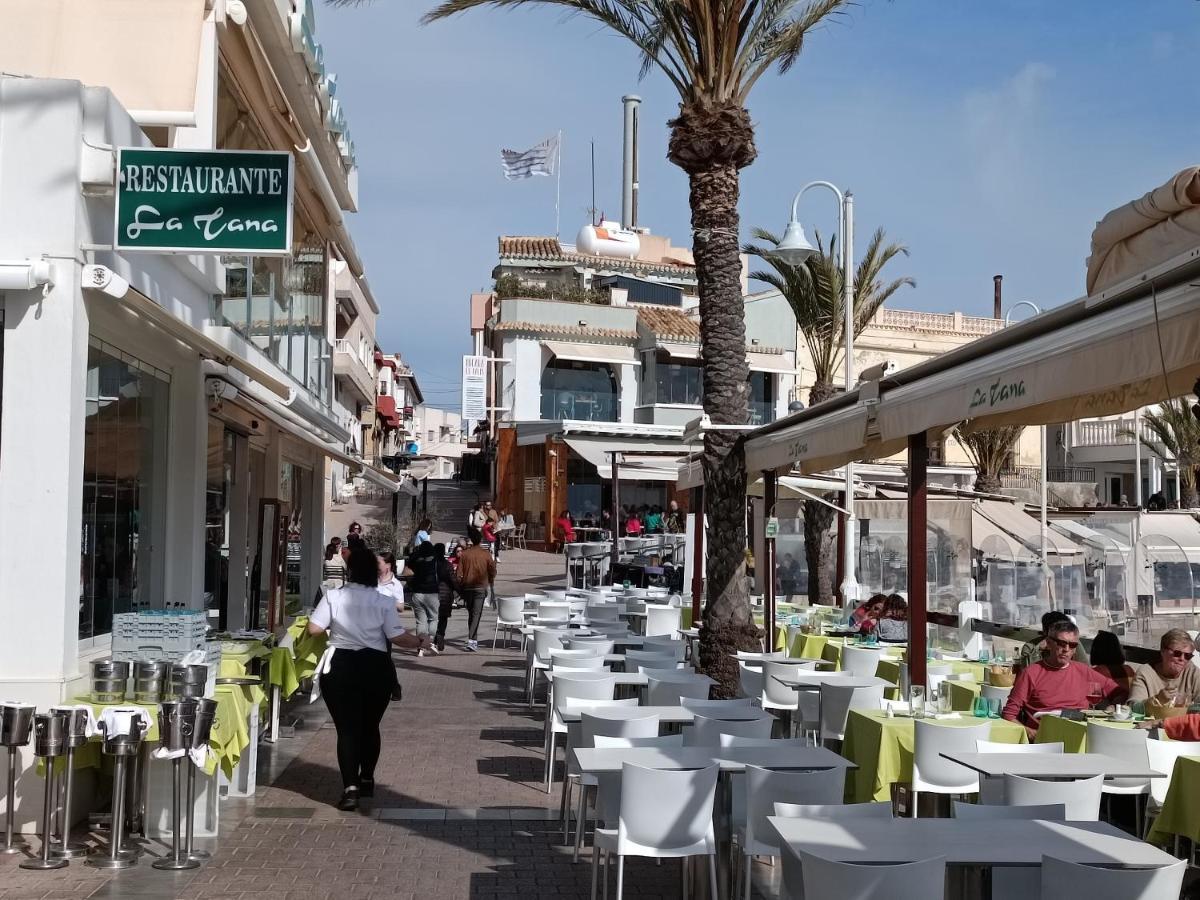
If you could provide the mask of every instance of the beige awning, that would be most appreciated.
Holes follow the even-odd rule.
[[[976,525],[987,531],[987,522],[999,529],[1008,537],[1019,543],[1014,555],[1024,557],[1040,554],[1041,544],[1040,522],[1015,505],[1001,501],[984,500],[978,502],[975,509],[977,516],[973,516],[973,530]],[[1048,527],[1046,535],[1048,554],[1053,557],[1081,557],[1084,550],[1068,538]],[[981,546],[975,538],[975,546]],[[980,516],[985,522],[979,522]]]
[[[77,80],[86,85],[108,87],[122,105],[140,122],[148,124],[184,124],[188,117],[193,117],[206,0],[5,0],[0,15],[0,66],[6,73]]]
[[[375,467],[363,464],[361,475],[368,481],[383,489],[394,493],[400,490],[401,485],[401,481],[391,473]]]
[[[901,441],[920,431],[939,431],[966,419],[974,430],[1005,424],[1048,424],[1120,413],[1189,392],[1200,371],[1200,290],[1187,283],[1178,286],[1040,334],[1019,343],[968,359],[943,371],[884,392],[879,408],[879,425],[883,441]]]
[[[611,479],[612,452],[620,453],[619,468],[620,481],[665,481],[674,482],[678,479],[679,467],[691,447],[679,441],[622,440],[598,436],[571,436],[564,439],[566,444],[577,454],[595,467],[601,478]]]
[[[700,345],[679,344],[660,342],[656,346],[673,358],[689,360],[699,360],[701,351]]]
[[[540,343],[556,358],[571,361],[616,364],[627,364],[640,365],[635,348],[628,346],[605,344],[567,342],[546,340]]]
[[[866,407],[857,404],[834,411],[825,416],[808,420],[749,439],[746,443],[746,471],[755,472],[785,468],[798,469],[804,474],[828,471],[843,465],[849,461],[886,457],[904,448],[906,441],[894,441],[889,445],[866,441],[868,418]]]
[[[747,357],[750,371],[755,371],[791,374],[795,374],[795,366],[790,364],[786,355],[755,352],[748,352]]]

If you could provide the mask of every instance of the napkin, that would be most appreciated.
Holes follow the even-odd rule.
[[[933,717],[938,720],[958,719],[962,716],[957,712],[952,712],[948,713],[943,713],[937,714]]]
[[[316,701],[320,696],[320,676],[330,671],[333,654],[336,648],[328,645],[319,660],[314,671],[312,679],[312,688],[310,696],[310,703]]]
[[[129,723],[133,720],[140,720],[143,725],[143,734],[151,727],[151,719],[145,710],[139,707],[121,706],[110,706],[104,708],[99,718],[99,723],[104,734],[117,733],[127,733],[129,729]]]
[[[85,734],[89,738],[100,734],[98,722],[91,705],[85,704],[77,704],[75,705],[58,705],[50,707],[51,712],[60,711],[67,711],[82,710],[86,712],[87,716],[87,724],[85,730]]]

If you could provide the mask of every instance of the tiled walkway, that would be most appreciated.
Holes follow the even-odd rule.
[[[405,700],[391,706],[383,724],[383,750],[374,802],[357,813],[341,813],[332,806],[341,793],[334,752],[336,735],[321,703],[297,708],[304,720],[295,737],[280,742],[278,757],[262,759],[265,774],[280,773],[251,803],[222,803],[222,831],[213,860],[197,871],[174,874],[152,870],[145,856],[137,867],[118,874],[101,873],[76,862],[66,869],[45,873],[18,870],[17,859],[0,857],[0,898],[185,898],[199,900],[255,897],[354,900],[369,898],[495,898],[588,897],[590,889],[590,856],[576,864],[561,844],[557,818],[559,792],[547,796],[542,784],[541,713],[524,705],[522,659],[514,646],[491,653],[492,617],[484,616],[485,650],[473,655],[462,650],[466,617],[456,610],[445,654],[433,659],[404,654],[400,667]],[[561,580],[562,558],[514,551],[502,560],[500,593],[517,593]],[[627,898],[679,897],[679,865],[630,861],[626,871]],[[162,848],[151,843],[146,852],[158,855]]]

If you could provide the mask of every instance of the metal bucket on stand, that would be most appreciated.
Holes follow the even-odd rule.
[[[101,724],[103,738],[102,751],[114,758],[111,828],[108,851],[98,848],[92,851],[85,862],[88,866],[106,869],[122,869],[135,865],[137,861],[137,850],[123,848],[125,823],[125,798],[127,786],[127,768],[129,759],[137,756],[140,750],[146,726],[139,714],[140,710],[130,709],[123,718],[104,720]]]
[[[124,702],[130,670],[129,663],[108,659],[91,662],[91,698],[95,703],[114,704]]]
[[[159,713],[160,742],[164,748],[170,751],[185,751],[191,749],[196,720],[196,706],[193,700],[184,699],[175,701],[165,701],[161,703]]]
[[[70,859],[84,856],[88,853],[86,845],[69,842],[70,829],[73,822],[72,809],[72,799],[74,791],[74,763],[75,751],[88,742],[89,710],[77,708],[52,708],[52,712],[63,714],[66,718],[66,763],[61,795],[61,801],[56,811],[58,841],[51,849],[52,856],[63,859]]]
[[[12,702],[0,703],[0,746],[6,747],[8,760],[5,829],[4,847],[0,847],[0,855],[12,855],[23,851],[25,845],[14,843],[15,785],[16,781],[17,749],[28,744],[31,736],[35,707],[31,704]]]
[[[54,771],[54,759],[65,753],[67,744],[68,718],[64,712],[53,712],[42,714],[35,714],[33,726],[35,755],[42,759],[45,767],[42,827],[42,844],[40,856],[22,861],[19,865],[22,869],[44,870],[61,868],[67,865],[67,859],[51,857],[52,832]]]
[[[194,664],[190,665],[174,665],[171,670],[171,683],[170,696],[174,699],[203,697],[207,682],[208,669],[207,665]]]
[[[183,824],[181,790],[181,766],[184,762],[187,752],[191,749],[196,720],[197,702],[194,698],[185,698],[175,701],[165,701],[160,705],[159,718],[160,738],[164,749],[179,754],[171,759],[173,783],[171,816],[172,826],[172,853],[154,861],[151,867],[161,870],[180,870],[196,868],[200,864],[186,856],[182,839]]]
[[[215,722],[217,707],[217,701],[206,698],[199,698],[196,702],[195,728],[192,737],[192,748],[199,748],[205,746],[209,743],[212,728]]]
[[[209,851],[194,849],[194,819],[196,783],[195,765],[188,767],[187,782],[187,812],[185,850],[185,856],[190,860],[197,862],[205,861],[212,857]],[[195,701],[196,707],[195,727],[192,736],[192,749],[200,749],[208,745],[215,720],[217,708],[217,703],[214,699],[200,698]]]
[[[155,705],[161,702],[168,690],[172,667],[169,661],[161,660],[137,662],[134,667],[134,702],[141,704]]]

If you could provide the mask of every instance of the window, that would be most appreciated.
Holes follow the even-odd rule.
[[[751,371],[750,376],[750,398],[749,421],[751,425],[761,425],[774,421],[775,415],[775,377],[773,373],[757,371]]]
[[[656,396],[656,403],[669,404],[702,405],[702,368],[698,365],[663,362],[660,358],[655,365],[657,387]]]
[[[588,363],[555,359],[546,366],[541,379],[541,419],[548,420],[618,421],[618,413],[616,380],[608,364]]]
[[[114,614],[133,610],[163,599],[162,561],[157,552],[162,543],[165,500],[169,375],[93,338],[89,343],[86,389],[81,548],[79,638],[84,640],[111,633]]]

